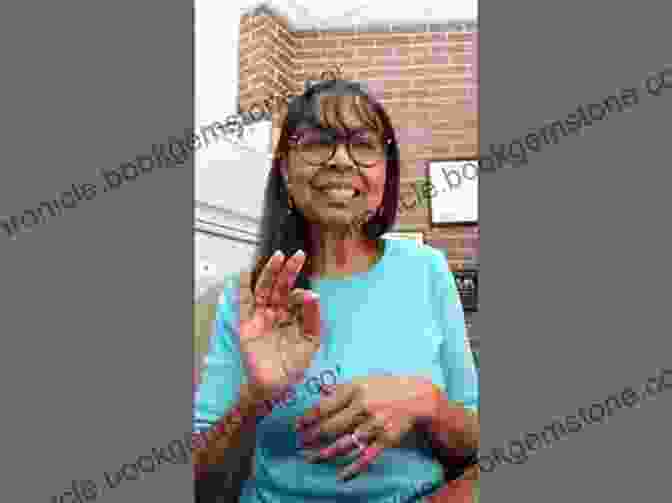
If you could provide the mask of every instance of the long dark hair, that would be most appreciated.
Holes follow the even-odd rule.
[[[260,240],[254,260],[251,286],[254,291],[259,274],[274,252],[281,250],[287,258],[300,249],[306,253],[307,260],[295,283],[295,288],[310,288],[306,272],[311,270],[312,242],[309,238],[307,221],[297,208],[290,210],[288,190],[282,172],[283,164],[288,163],[289,138],[301,124],[307,124],[319,128],[320,121],[319,97],[323,95],[358,96],[363,98],[364,105],[356,107],[357,113],[364,123],[381,132],[385,147],[386,167],[386,178],[381,209],[361,227],[369,239],[376,240],[391,229],[397,217],[400,172],[399,149],[390,119],[381,104],[358,83],[344,80],[330,80],[308,87],[303,94],[292,99],[288,106],[287,112],[273,157],[272,167],[267,178],[260,231]]]

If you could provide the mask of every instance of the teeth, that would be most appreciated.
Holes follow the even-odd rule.
[[[330,188],[323,191],[328,195],[333,198],[340,199],[351,199],[355,194],[355,189],[335,188]]]

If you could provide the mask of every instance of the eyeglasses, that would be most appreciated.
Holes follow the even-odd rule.
[[[366,129],[352,130],[345,133],[327,129],[306,128],[298,130],[290,136],[289,141],[290,145],[306,163],[313,165],[323,165],[330,161],[333,157],[339,144],[345,143],[349,156],[355,164],[365,167],[369,167],[385,158],[385,151],[384,144],[376,133]]]

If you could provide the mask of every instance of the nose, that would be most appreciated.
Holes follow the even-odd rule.
[[[346,144],[342,143],[337,145],[336,151],[329,164],[332,165],[352,167],[354,164],[348,153]]]

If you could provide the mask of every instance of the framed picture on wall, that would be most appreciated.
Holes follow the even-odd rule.
[[[449,161],[429,161],[429,175],[431,184],[435,187],[436,194],[431,200],[431,224],[455,224],[478,223],[478,184],[479,160],[451,160]]]

